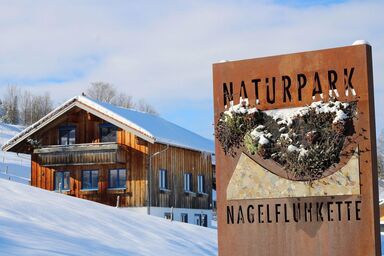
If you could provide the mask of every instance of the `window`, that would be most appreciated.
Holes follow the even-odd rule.
[[[190,173],[185,173],[184,176],[184,191],[187,192],[191,192],[192,190],[192,174]]]
[[[163,169],[160,169],[159,172],[159,188],[162,189],[168,189],[168,185],[167,170]]]
[[[116,142],[117,140],[117,127],[109,123],[104,123],[106,124],[100,124],[99,128],[100,130],[100,141],[103,142]]]
[[[97,189],[98,187],[98,170],[85,170],[87,171],[82,171],[82,189]]]
[[[76,127],[74,126],[63,126],[59,128],[59,144],[62,145],[68,145],[75,144],[76,140]]]
[[[195,224],[199,226],[201,225],[201,214],[195,214]]]
[[[173,214],[169,212],[165,212],[164,214],[164,218],[168,220],[173,220],[172,215]]]
[[[109,169],[108,182],[109,188],[126,188],[126,169],[111,169],[110,171]]]
[[[188,214],[186,213],[181,213],[181,222],[188,223]]]
[[[195,214],[195,224],[201,226],[207,227],[208,225],[208,218],[207,214]]]
[[[55,190],[57,191],[62,190],[60,191],[70,190],[70,172],[68,171],[58,171],[56,172],[55,173]]]
[[[198,193],[202,193],[206,192],[204,190],[204,175],[198,175]]]

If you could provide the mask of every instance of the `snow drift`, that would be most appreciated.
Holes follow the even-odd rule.
[[[178,222],[171,222],[161,218],[140,214],[132,211],[127,208],[116,208],[68,196],[5,180],[0,179],[0,255],[168,255],[217,255],[217,234],[216,230]]]

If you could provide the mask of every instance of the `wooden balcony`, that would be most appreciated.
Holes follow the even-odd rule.
[[[47,146],[43,148],[34,149],[34,153],[37,154],[39,163],[43,166],[51,167],[56,166],[81,165],[107,164],[124,163],[127,161],[126,156],[127,147],[116,143],[101,143],[97,144],[85,144],[63,145],[57,145]]]

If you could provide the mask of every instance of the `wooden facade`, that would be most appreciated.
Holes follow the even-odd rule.
[[[212,172],[211,155],[195,151],[174,147],[170,147],[170,148],[152,159],[152,175],[151,180],[152,188],[151,190],[152,206],[163,207],[189,208],[204,209],[210,209],[211,205],[212,177]],[[168,187],[169,191],[159,191],[159,169],[166,169],[168,172]],[[184,181],[183,177],[184,173],[192,173],[192,193],[184,192]],[[205,178],[205,193],[201,194],[195,193],[197,190],[197,176],[202,174]],[[149,147],[149,151],[151,155],[164,149],[167,146],[160,144],[151,144]]]
[[[165,149],[167,145],[156,143],[152,144],[122,129],[117,130],[117,143],[100,143],[99,125],[105,123],[105,121],[79,108],[75,108],[56,119],[35,133],[31,139],[39,142],[41,147],[33,149],[26,143],[18,145],[19,151],[28,152],[32,154],[31,175],[31,185],[48,190],[55,190],[54,180],[55,172],[60,171],[70,171],[70,190],[62,192],[66,194],[110,205],[116,205],[118,198],[120,207],[140,207],[148,205],[148,181],[151,187],[151,206],[160,207],[211,209],[212,171],[211,154],[172,146],[165,151],[150,158],[149,156]],[[126,189],[109,189],[108,182],[108,170],[122,168],[127,170]],[[66,125],[76,126],[76,145],[58,146],[59,140],[59,128]],[[99,177],[97,190],[83,190],[81,172],[85,170],[98,170]],[[204,193],[184,193],[183,188],[183,176],[185,172],[192,173],[192,191],[197,192],[197,175],[204,175]],[[169,185],[168,190],[162,191],[159,187],[159,169],[167,169]],[[151,159],[151,174],[147,173],[150,166],[149,159]]]

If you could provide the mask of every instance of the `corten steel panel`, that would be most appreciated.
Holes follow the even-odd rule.
[[[230,200],[226,200],[226,190],[240,155],[233,157],[225,155],[217,139],[216,144],[218,223],[219,255],[380,255],[379,219],[376,156],[376,147],[371,48],[368,44],[285,55],[213,64],[213,70],[215,125],[216,126],[220,113],[224,111],[223,83],[233,83],[234,104],[238,104],[241,82],[244,81],[250,103],[253,107],[256,103],[254,86],[251,81],[258,78],[262,80],[258,89],[260,104],[256,106],[261,110],[304,106],[320,100],[319,94],[314,101],[312,96],[314,72],[318,72],[320,78],[325,101],[329,100],[328,93],[329,88],[327,74],[328,70],[335,70],[338,74],[337,89],[339,93],[338,100],[343,102],[356,101],[359,113],[355,132],[361,134],[356,140],[359,149],[360,195],[326,196],[293,198]],[[315,214],[312,221],[305,221],[303,216],[297,223],[290,214],[292,205],[300,203],[302,207],[311,202],[315,207],[316,203],[330,204],[330,219],[325,215],[323,221],[318,221]],[[265,78],[271,79],[276,76],[276,102],[271,104],[266,101],[266,91]],[[292,101],[283,102],[283,92],[281,78],[285,74],[292,78],[291,94]],[[355,70],[351,80],[357,96],[350,91],[348,96],[345,95],[344,82],[344,69],[351,70],[352,66]],[[302,100],[298,101],[298,86],[295,78],[301,72],[308,77],[308,84],[302,89]],[[279,221],[275,220],[275,207],[280,204],[279,209],[283,213],[285,204],[288,209],[288,223],[282,213]],[[233,207],[234,223],[227,219],[227,207]],[[255,214],[253,224],[248,218],[247,213],[248,209]],[[261,219],[265,223],[259,223],[257,208],[261,204]],[[270,223],[267,215],[267,204],[270,212]],[[244,223],[239,209],[240,205],[244,218]],[[336,210],[340,203],[340,216]],[[350,210],[348,220],[348,206]]]

